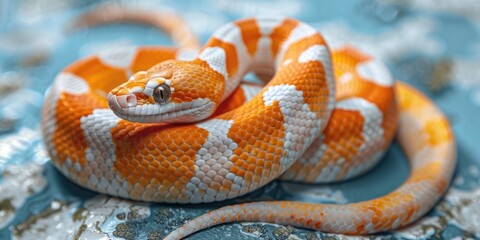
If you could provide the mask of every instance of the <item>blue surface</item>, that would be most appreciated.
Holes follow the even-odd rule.
[[[330,2],[319,6],[316,1],[305,1],[294,3],[287,1],[249,1],[245,2],[213,1],[182,1],[131,3],[130,6],[141,8],[147,6],[162,9],[166,8],[174,10],[183,16],[204,43],[212,31],[228,21],[247,16],[270,13],[279,13],[297,18],[320,28],[332,23],[350,29],[351,34],[369,37],[382,36],[399,28],[407,22],[421,18],[431,22],[435,25],[426,36],[440,46],[438,50],[428,53],[416,51],[414,47],[392,57],[382,58],[396,78],[409,82],[431,97],[450,118],[458,144],[458,163],[456,177],[463,179],[453,182],[454,189],[466,191],[475,191],[480,188],[480,176],[474,172],[480,167],[479,128],[480,112],[480,81],[476,79],[464,81],[465,76],[446,76],[447,82],[440,90],[429,90],[428,84],[439,80],[432,77],[432,69],[446,61],[446,67],[455,67],[453,63],[468,61],[478,61],[480,52],[479,37],[480,24],[469,16],[427,8],[415,9],[401,2],[388,4],[374,1],[363,1],[355,0]],[[28,164],[37,156],[41,143],[39,136],[21,140],[20,147],[4,140],[17,136],[22,129],[29,129],[38,134],[39,112],[43,93],[58,72],[70,63],[82,57],[95,53],[102,46],[113,44],[126,45],[171,45],[167,36],[150,27],[131,24],[105,26],[68,33],[64,31],[74,16],[96,5],[89,1],[66,1],[65,6],[52,10],[46,7],[38,7],[45,13],[33,20],[22,15],[21,7],[32,2],[25,1],[3,1],[0,5],[0,73],[13,72],[26,76],[26,86],[18,90],[23,98],[16,104],[16,128],[0,133],[0,164],[0,171],[14,164]],[[340,192],[342,201],[355,202],[381,196],[393,190],[406,179],[409,169],[401,149],[395,143],[389,150],[380,164],[367,174],[350,181],[323,186],[315,185],[299,185],[275,182],[245,197],[221,203],[191,206],[157,204],[147,205],[152,212],[148,218],[134,219],[126,222],[124,232],[117,229],[115,237],[127,232],[136,238],[144,239],[155,231],[169,231],[182,222],[210,209],[237,202],[266,199],[284,199],[317,202],[338,202],[338,200],[318,196],[309,192],[323,191]],[[43,165],[43,175],[47,182],[46,187],[29,197],[23,205],[15,209],[15,215],[0,232],[0,239],[11,239],[14,227],[46,211],[53,201],[60,201],[81,208],[86,201],[98,196],[94,193],[77,186],[64,177],[44,158],[35,160]],[[246,234],[245,225],[230,224],[213,228],[193,235],[191,239],[200,238],[210,239],[236,236],[240,239],[273,237],[278,226],[268,225],[255,225],[263,233],[259,235]],[[458,224],[449,223],[424,236],[439,238],[449,238],[457,236],[479,237],[478,232],[470,232]],[[11,111],[5,102],[0,101],[0,120],[11,118]],[[292,234],[306,238],[313,232],[297,228]],[[42,60],[34,64],[22,64],[25,60],[40,55]],[[429,216],[436,216],[445,213],[443,209],[436,209]],[[474,77],[480,76],[478,69],[472,69]],[[15,41],[5,41],[10,38],[20,38]],[[315,233],[317,237],[323,237],[321,233]],[[422,43],[420,38],[417,45],[428,44]],[[478,93],[478,102],[473,101]],[[297,189],[294,193],[287,189]],[[392,237],[402,237],[393,233]]]

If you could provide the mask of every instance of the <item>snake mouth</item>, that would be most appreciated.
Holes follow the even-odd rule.
[[[190,102],[178,103],[171,102],[159,104],[160,103],[146,104],[128,104],[130,105],[120,104],[116,96],[110,95],[108,98],[109,105],[115,115],[123,119],[134,122],[152,123],[157,122],[179,122],[177,121],[189,122],[190,116],[201,115],[205,114],[205,112],[209,112],[208,109],[211,109],[214,103],[207,99],[199,98],[201,99],[196,99]]]

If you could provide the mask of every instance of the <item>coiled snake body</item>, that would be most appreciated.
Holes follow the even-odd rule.
[[[279,17],[259,17],[235,21],[219,29],[193,59],[183,60],[186,50],[161,47],[122,48],[81,60],[64,69],[57,77],[48,92],[43,110],[42,126],[45,143],[55,166],[72,181],[92,190],[135,200],[178,203],[197,203],[219,201],[244,195],[278,178],[292,181],[314,183],[337,181],[357,176],[375,165],[391,142],[399,125],[398,138],[411,164],[411,174],[405,183],[392,193],[370,201],[341,205],[330,205],[284,201],[249,203],[224,207],[192,220],[166,237],[176,239],[213,225],[234,221],[261,221],[292,225],[336,233],[365,234],[394,229],[414,221],[430,210],[447,188],[455,165],[455,147],[452,133],[446,118],[425,96],[403,83],[395,83],[383,65],[371,57],[349,46],[335,46],[331,52],[320,34],[311,27],[294,19]],[[252,71],[270,80],[264,88],[249,84],[239,84],[246,73]]]

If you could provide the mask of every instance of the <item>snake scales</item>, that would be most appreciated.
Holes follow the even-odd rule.
[[[393,81],[388,71],[378,60],[348,45],[329,47],[317,30],[294,19],[279,17],[255,17],[236,21],[219,28],[194,57],[187,58],[191,51],[180,48],[154,47],[125,47],[80,60],[65,68],[56,78],[48,91],[42,113],[42,130],[45,143],[54,165],[72,181],[95,191],[135,200],[176,203],[197,203],[219,201],[240,196],[259,188],[275,179],[312,183],[332,182],[351,178],[367,171],[379,161],[396,134],[411,164],[411,175],[399,188],[387,195],[368,201],[342,205],[319,204],[284,201],[247,203],[218,209],[192,220],[168,235],[166,239],[177,239],[213,225],[234,221],[261,221],[292,225],[324,231],[349,234],[365,234],[394,229],[411,223],[431,209],[448,187],[455,164],[455,144],[448,121],[429,99],[404,83]],[[242,83],[243,75],[253,71],[268,83],[263,87]]]

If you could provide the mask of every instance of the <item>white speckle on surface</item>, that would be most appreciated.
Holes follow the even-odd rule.
[[[465,179],[461,176],[457,176],[454,180],[454,184],[458,186],[459,185],[463,185],[465,183]]]
[[[368,35],[357,32],[346,25],[338,22],[325,24],[316,24],[317,27],[323,34],[330,46],[334,49],[341,47],[348,42],[348,45],[352,45],[369,54],[381,60],[394,59],[411,53],[422,54],[433,56],[441,54],[444,51],[442,43],[434,38],[432,34],[437,27],[436,23],[432,19],[425,17],[412,17],[401,22],[399,26],[389,31],[374,35]],[[418,44],[420,42],[423,44]]]
[[[479,17],[478,13],[480,10],[480,2],[476,0],[449,1],[425,0],[408,0],[400,2],[409,6],[408,7],[413,9],[431,12],[437,12],[449,14],[456,14],[464,16],[478,21]]]
[[[396,231],[395,236],[406,239],[425,239],[433,236],[437,230],[442,228],[442,226],[440,222],[438,217],[426,217],[421,219],[417,222],[417,223],[411,226],[406,227]]]
[[[395,231],[395,236],[407,239],[426,239],[436,234],[438,234],[445,229],[447,225],[452,224],[462,230],[473,234],[477,237],[480,237],[480,222],[473,219],[480,219],[480,188],[478,188],[468,191],[461,190],[451,187],[445,196],[445,200],[441,201],[435,208],[436,215],[434,216],[423,217],[413,225]]]
[[[19,161],[18,156],[29,149],[33,147],[35,149],[33,157],[33,162],[38,164],[42,164],[46,162],[49,158],[46,153],[45,150],[41,144],[37,144],[41,137],[39,132],[26,127],[23,127],[16,132],[8,135],[3,135],[0,139],[0,170],[3,170],[3,168],[12,163],[18,163]]]
[[[451,73],[452,82],[460,87],[465,90],[474,89],[474,95],[479,92],[478,97],[480,94],[480,78],[478,77],[480,73],[480,69],[478,67],[480,64],[480,60],[476,59],[453,59],[451,66],[452,66]]]
[[[137,203],[121,199],[108,197],[104,195],[99,195],[86,201],[81,209],[79,202],[74,202],[67,205],[67,203],[55,201],[51,203],[50,207],[47,211],[51,212],[50,214],[38,215],[36,220],[32,223],[27,225],[22,231],[12,235],[12,240],[27,239],[44,239],[48,240],[63,239],[72,239],[76,237],[83,240],[92,239],[124,239],[113,236],[113,234],[118,224],[123,223],[127,221],[131,212],[137,218],[145,218],[150,216],[150,209],[148,204]],[[124,215],[123,219],[118,218],[119,215]]]
[[[246,1],[227,1],[223,0],[221,1],[217,1],[217,8],[221,11],[228,12],[235,15],[240,14],[244,16],[252,16],[269,14],[269,15],[292,16],[299,14],[302,10],[302,3],[295,1],[281,0],[275,1],[275,6],[273,7],[271,2],[265,1],[255,1],[255,4],[251,4],[254,2]]]
[[[47,183],[43,175],[43,166],[35,163],[28,163],[30,164],[18,165],[8,165],[2,174],[3,178],[0,184],[0,201],[2,204],[2,208],[0,208],[0,229],[8,225],[16,214],[16,210],[24,204],[29,197],[43,190]]]
[[[77,209],[78,203],[73,203],[69,205],[55,201],[50,204],[48,209],[44,211],[51,213],[47,214],[43,217],[30,216],[37,218],[30,224],[28,224],[28,220],[17,225],[16,228],[23,229],[20,231],[14,231],[11,236],[13,240],[30,239],[43,239],[47,240],[64,239],[72,238],[77,230],[79,230],[82,225],[80,221],[76,221],[72,218]],[[20,227],[21,225],[25,226]]]
[[[461,229],[473,233],[478,237],[480,237],[480,221],[475,221],[475,219],[480,219],[480,188],[475,189],[470,191],[465,191],[452,188],[447,192],[446,199],[451,206],[448,209],[452,216],[453,216],[452,223]]]
[[[477,165],[472,164],[472,165],[469,166],[468,170],[471,176],[475,177],[479,176],[479,169]]]

